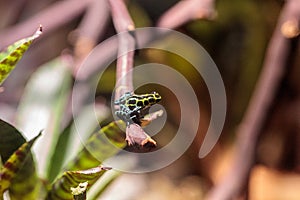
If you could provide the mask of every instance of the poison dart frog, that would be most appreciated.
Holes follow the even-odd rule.
[[[126,92],[126,93],[119,98],[119,99],[114,102],[115,105],[119,105],[119,110],[118,110],[114,113],[128,125],[134,123],[141,125],[141,119],[149,112],[149,108],[153,105],[157,103],[161,100],[161,96],[156,92],[153,92],[149,94],[145,94],[139,95],[135,94],[132,92]]]

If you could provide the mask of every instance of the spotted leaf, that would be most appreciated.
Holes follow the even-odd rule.
[[[25,163],[26,159],[30,154],[30,150],[33,144],[36,140],[41,134],[40,132],[40,134],[28,142],[23,143],[17,150],[15,150],[13,154],[6,160],[4,165],[0,172],[0,196],[2,196],[5,191],[10,188],[13,183],[13,181],[17,176],[20,170],[23,166]],[[4,154],[4,158],[5,160],[5,156]]]
[[[79,152],[75,158],[71,161],[67,167],[67,170],[75,170],[86,169],[94,167],[100,165],[102,161],[113,156],[119,152],[123,148],[126,146],[125,137],[125,133],[121,129],[125,130],[125,124],[122,120],[118,120],[110,123],[91,135],[91,136],[86,142],[83,149]]]
[[[33,41],[34,40],[40,36],[42,32],[42,27],[40,26],[38,30],[32,36],[22,39],[7,47],[6,51],[0,53],[0,86],[3,82],[15,67],[17,63],[22,57],[23,55],[27,50]]]
[[[100,166],[86,170],[72,171],[67,171],[62,174],[62,176],[57,179],[52,185],[51,191],[50,191],[48,195],[48,199],[55,200],[68,199],[72,199],[74,193],[74,188],[75,188],[82,184],[87,182],[87,189],[100,177],[104,174],[104,172],[110,169],[111,168],[101,167],[103,166]]]

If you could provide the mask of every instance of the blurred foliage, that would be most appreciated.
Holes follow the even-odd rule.
[[[70,113],[70,96],[72,92],[74,60],[70,59],[75,46],[70,38],[76,35],[74,29],[79,29],[83,14],[75,17],[69,22],[39,39],[32,46],[13,72],[16,63],[22,57],[19,53],[9,67],[4,57],[13,59],[8,53],[0,54],[0,83],[6,90],[0,94],[0,116],[4,117],[22,132],[5,122],[0,122],[0,149],[2,162],[5,163],[19,147],[44,128],[44,133],[34,146],[25,163],[12,183],[10,193],[13,199],[19,199],[17,192],[24,183],[38,183],[37,187],[42,187],[40,194],[43,198],[48,190],[51,197],[51,187],[65,181],[66,175],[98,166],[105,158],[118,153],[109,146],[102,136],[108,136],[114,145],[121,148],[125,147],[124,134],[116,125],[125,126],[120,121],[112,122],[111,109],[111,95],[115,82],[115,63],[111,64],[105,71],[98,83],[96,98],[101,106],[96,115],[100,122],[102,129],[97,130],[98,122],[77,125]],[[216,2],[217,17],[214,21],[200,20],[192,21],[178,28],[177,30],[195,39],[208,51],[221,73],[226,88],[228,104],[226,123],[220,141],[208,158],[201,160],[196,156],[210,120],[210,98],[205,84],[202,78],[186,60],[174,54],[151,49],[138,51],[135,56],[135,66],[151,62],[165,64],[179,71],[189,82],[195,91],[201,107],[201,119],[198,134],[193,144],[181,160],[154,175],[150,173],[143,179],[148,188],[143,190],[144,194],[139,199],[155,199],[158,195],[162,199],[201,199],[209,186],[220,179],[232,161],[232,145],[235,140],[235,130],[242,118],[259,75],[269,40],[277,20],[283,1],[271,0],[262,1],[254,0],[225,0]],[[298,78],[300,58],[290,62],[294,68],[288,75],[274,105],[274,109],[262,136],[257,151],[257,161],[270,167],[296,170],[300,165],[299,153],[296,148],[299,143],[299,127],[288,122],[291,116],[297,116],[295,109],[300,90]],[[281,172],[265,167],[252,169],[249,187],[250,199],[264,199],[259,194],[266,192],[261,189],[276,191],[284,188],[296,195],[296,187],[289,187],[288,183],[299,184],[299,175]],[[174,136],[180,122],[180,106],[176,97],[168,88],[154,84],[149,84],[137,89],[137,93],[156,91],[163,96],[162,104],[168,114],[168,119],[160,133],[154,136],[160,147],[168,144]],[[23,1],[24,8],[16,3],[0,3],[1,31],[27,19],[58,1],[36,1]],[[161,1],[133,0],[127,5],[137,27],[155,26],[159,16],[178,1]],[[91,189],[93,199],[102,195],[120,174],[114,170],[114,174],[108,175],[105,180],[106,171]],[[172,37],[159,41],[160,45],[184,48],[194,57],[200,57],[181,41],[172,42]],[[102,36],[97,39],[96,44],[116,33],[110,20]],[[9,47],[9,52],[14,49],[24,54],[33,38],[32,37],[20,46]],[[126,189],[140,185],[136,183],[129,184],[125,183]],[[39,188],[24,188],[20,190],[34,190],[36,196]],[[71,186],[75,187],[80,182],[84,182],[84,177]],[[78,115],[83,119],[87,119],[83,111]],[[285,192],[277,195],[285,198],[289,194]],[[8,8],[18,11],[10,13]],[[78,138],[78,131],[84,138]],[[11,71],[11,76],[3,82]],[[167,173],[166,178],[160,175]],[[41,178],[44,185],[40,186]],[[36,199],[35,196],[26,199]],[[18,12],[16,16],[11,15]],[[270,199],[277,197],[273,195]],[[279,182],[283,183],[282,188]]]
[[[47,133],[51,129],[51,134],[43,137],[45,139],[40,143],[41,149],[35,154],[40,156],[37,159],[38,163],[45,163],[44,170],[39,174],[45,177],[46,170],[50,170],[50,177],[49,182],[54,176],[51,171],[57,163],[48,161],[52,155],[59,155],[62,161],[63,156],[56,154],[56,144],[59,140],[60,131],[62,130],[61,123],[63,114],[66,109],[64,105],[67,100],[70,89],[70,74],[67,67],[67,63],[58,58],[44,65],[32,75],[20,105],[19,126],[24,129],[29,137],[32,133],[29,132],[49,126]],[[36,167],[30,149],[34,142],[40,134],[33,139],[27,142],[19,131],[11,125],[1,120],[0,125],[1,146],[0,144],[1,160],[4,164],[0,172],[0,194],[2,199],[5,191],[9,190],[10,199],[25,199],[32,200],[45,196],[46,187],[40,188],[41,182],[36,173]],[[118,126],[125,127],[124,122],[119,121],[103,127],[97,134],[93,134],[87,142],[84,150],[69,164],[69,168],[77,169],[89,169],[85,171],[66,171],[51,184],[47,199],[72,199],[71,188],[75,187],[79,184],[88,181],[90,187],[103,175],[106,169],[101,167],[92,169],[91,168],[99,165],[101,161],[117,153],[119,149],[125,147],[125,141],[122,130]],[[33,37],[29,39],[21,40],[21,47],[27,49]],[[3,55],[9,58],[18,48],[9,48],[8,54]],[[11,67],[12,70],[20,57],[18,57]],[[104,190],[99,188],[98,196]],[[54,172],[58,172],[62,170],[58,167]],[[67,146],[66,141],[63,145]],[[110,142],[107,138],[111,138]],[[105,183],[102,187],[106,187]],[[42,154],[41,150],[45,151]]]
[[[1,160],[5,163],[0,172],[0,188],[1,194],[0,198],[2,199],[3,193],[7,190],[9,190],[11,199],[20,199],[21,197],[27,199],[37,199],[40,183],[36,174],[36,167],[34,162],[33,157],[30,151],[32,145],[39,135],[27,143],[24,138],[18,130],[9,124],[2,120],[0,120],[0,135],[1,137],[0,144]]]
[[[45,177],[49,167],[51,166],[49,157],[54,153],[56,144],[62,129],[62,121],[65,115],[67,101],[70,94],[71,84],[72,83],[70,70],[68,69],[69,63],[61,57],[53,60],[39,67],[32,75],[26,86],[18,108],[16,123],[28,138],[32,137],[32,133],[40,130],[44,130],[44,133],[39,143],[35,146],[34,151],[39,152],[36,157],[40,164],[39,169],[39,174]]]

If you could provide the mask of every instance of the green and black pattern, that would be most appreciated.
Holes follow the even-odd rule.
[[[115,113],[118,117],[124,121],[127,125],[132,123],[141,124],[141,119],[149,112],[149,108],[153,105],[161,101],[161,96],[156,92],[154,92],[149,94],[145,94],[139,95],[129,92],[127,92],[117,100],[113,103],[120,106],[118,110]]]

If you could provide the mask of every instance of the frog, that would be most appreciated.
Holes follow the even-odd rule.
[[[159,93],[155,92],[153,92],[146,94],[136,94],[133,92],[126,92],[118,99],[114,102],[114,104],[119,106],[119,108],[115,113],[119,118],[125,122],[127,126],[134,123],[140,125],[141,125],[143,119],[145,115],[147,115],[151,106],[161,101],[161,97]]]

